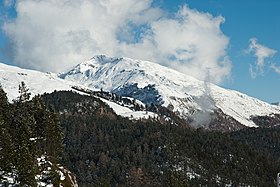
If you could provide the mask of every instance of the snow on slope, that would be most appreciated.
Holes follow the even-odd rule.
[[[50,181],[45,179],[49,178],[50,174],[53,164],[45,155],[40,156],[42,157],[37,158],[38,169],[37,173],[35,177],[35,180],[37,184],[37,187],[52,187],[55,185]],[[69,186],[70,183],[71,187],[78,187],[77,181],[76,178],[71,172],[60,165],[55,165],[57,166],[54,166],[55,171],[59,174],[60,178],[59,183],[61,184],[58,186],[65,186],[65,182]],[[9,187],[21,186],[19,182],[15,179],[18,177],[18,173],[16,170],[12,172],[7,174],[5,172],[4,174],[0,172],[1,177],[0,180],[0,187],[8,186]]]
[[[7,94],[9,101],[11,101],[19,96],[18,90],[20,82],[24,81],[26,85],[31,93],[31,98],[37,94],[50,93],[55,90],[59,91],[60,90],[73,90],[71,86],[75,86],[84,87],[79,84],[80,83],[64,80],[60,78],[55,74],[51,73],[43,73],[38,71],[28,70],[0,63],[0,82],[4,90]],[[147,118],[150,116],[153,117],[156,115],[153,113],[148,113],[137,111],[133,111],[125,107],[123,107],[115,103],[102,99],[106,103],[119,115],[126,117],[131,117],[132,115],[134,119]]]
[[[115,103],[102,98],[98,98],[100,99],[107,104],[114,110],[116,114],[121,116],[130,118],[131,119],[147,119],[151,117],[152,118],[156,118],[157,116],[158,115],[152,112],[140,111],[134,111],[126,107],[124,107]]]
[[[158,64],[147,61],[135,60],[128,58],[111,58],[101,55],[80,64],[68,71],[59,75],[62,78],[70,81],[74,81],[89,87],[96,89],[101,89],[114,92],[122,95],[131,94],[128,96],[134,97],[144,102],[149,102],[147,98],[152,94],[157,94],[156,101],[165,106],[173,106],[175,111],[179,112],[181,116],[186,118],[193,115],[198,111],[212,111],[216,108],[220,108],[224,113],[232,117],[242,124],[250,127],[256,126],[250,119],[251,116],[258,116],[267,115],[273,113],[280,113],[280,107],[271,105],[236,91],[224,89],[216,85],[201,81],[194,78]]]
[[[31,93],[31,97],[37,94],[47,93],[51,93],[55,90],[71,90],[71,86],[75,85],[74,84],[68,81],[63,80],[59,78],[58,78],[56,74],[48,73],[44,73],[37,71],[22,69],[14,66],[10,66],[5,64],[0,63],[0,82],[8,97],[10,101],[18,97],[19,95],[18,91],[19,85],[23,80]]]

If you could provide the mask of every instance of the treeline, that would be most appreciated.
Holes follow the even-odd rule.
[[[54,165],[60,160],[63,151],[62,144],[62,134],[59,115],[52,109],[47,107],[39,95],[30,100],[30,93],[23,81],[19,86],[19,97],[9,104],[6,94],[0,85],[0,186],[4,185],[29,186],[37,186],[38,179],[36,179],[36,176],[41,174],[41,170],[44,170],[43,166],[39,166],[37,159],[43,156]],[[55,172],[53,167],[52,170],[44,176],[44,182],[48,182],[54,184],[60,180],[57,172]]]
[[[160,122],[162,124],[171,124],[186,128],[189,128],[190,126],[186,120],[181,118],[176,114],[178,112],[173,112],[174,106],[170,103],[168,107],[161,106],[157,104],[155,104],[151,102],[149,104],[145,104],[140,101],[130,97],[123,97],[115,93],[104,91],[102,89],[99,91],[95,91],[88,89],[81,88],[73,85],[72,89],[85,93],[90,96],[95,96],[99,98],[102,98],[128,108],[132,110],[133,111],[144,111],[148,112],[149,111],[157,114],[157,118],[156,120]]]
[[[216,132],[211,132],[200,129],[183,128],[174,125],[162,124],[158,121],[131,121],[116,115],[111,108],[96,98],[71,92],[55,92],[51,94],[45,94],[43,97],[48,106],[53,106],[60,114],[60,120],[64,135],[64,151],[62,155],[62,162],[72,171],[76,174],[79,185],[88,187],[93,186],[224,186],[228,185],[235,186],[275,186],[276,173],[280,171],[280,165],[278,160],[269,158],[264,152],[256,150],[247,145],[234,135]]]
[[[129,108],[134,111],[142,111],[149,110],[148,106],[145,106],[145,104],[137,102],[136,99],[135,99],[128,97],[124,97],[120,96],[115,93],[112,93],[107,91],[103,91],[102,89],[99,91],[95,91],[88,89],[81,88],[77,86],[72,86],[72,89],[74,89],[78,91],[83,92],[92,96],[95,96],[106,99],[106,100],[114,102],[119,105]]]

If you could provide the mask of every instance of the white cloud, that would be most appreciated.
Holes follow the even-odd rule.
[[[251,63],[249,69],[251,77],[254,78],[260,74],[261,75],[263,75],[263,69],[265,65],[265,59],[268,58],[273,57],[277,52],[276,50],[272,49],[269,48],[261,44],[259,44],[256,38],[251,38],[249,42],[249,47],[247,51],[247,52],[253,54],[256,58],[257,56],[257,62],[256,60],[255,65],[254,67]]]
[[[280,66],[275,66],[277,65],[273,64],[270,66],[276,73],[280,74]]]
[[[204,80],[210,75],[211,79],[209,81],[217,83],[221,82],[224,78],[230,74],[231,64],[226,55],[227,46],[229,42],[228,38],[224,35],[220,29],[220,25],[224,22],[224,17],[214,17],[206,13],[202,13],[184,6],[178,11],[176,19],[162,19],[152,24],[153,40],[157,47],[157,54],[165,64],[185,73],[189,74]]]
[[[15,49],[14,63],[23,67],[56,72],[63,70],[97,54],[104,54],[112,56],[126,56],[141,59],[154,61],[173,68],[185,73],[190,74],[204,81],[210,74],[211,82],[219,83],[226,77],[230,75],[231,67],[231,63],[228,59],[226,51],[229,40],[221,31],[220,26],[224,21],[222,16],[214,17],[207,13],[203,13],[183,5],[173,18],[167,17],[167,13],[160,9],[152,6],[152,0],[38,0],[18,0],[16,4],[17,17],[14,21],[9,20],[4,24],[3,29],[12,41]]]

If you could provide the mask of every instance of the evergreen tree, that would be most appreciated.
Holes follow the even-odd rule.
[[[9,115],[10,111],[9,104],[8,100],[7,95],[4,91],[0,83],[0,115],[2,119],[6,122],[8,122],[8,119],[9,121],[11,115]]]
[[[19,86],[19,91],[18,91],[20,95],[19,96],[17,100],[18,102],[23,103],[29,100],[30,98],[31,93],[30,93],[28,88],[27,88],[25,83],[22,81]]]
[[[12,172],[13,160],[15,155],[14,152],[14,148],[11,136],[10,135],[10,134],[5,126],[4,121],[2,120],[0,120],[0,171],[4,173],[3,174]],[[1,180],[1,175],[0,178]]]
[[[46,111],[47,113],[48,118],[46,120],[47,124],[46,131],[46,138],[47,150],[47,154],[51,159],[54,162],[56,162],[61,159],[60,158],[62,154],[63,149],[62,136],[63,138],[62,131],[60,125],[60,119],[58,114],[52,109],[50,111]]]
[[[0,84],[0,183],[3,176],[12,174],[16,181],[21,186],[36,186],[35,176],[42,168],[38,168],[37,158],[43,155],[50,161],[51,159],[53,168],[49,178],[55,186],[59,186],[59,177],[56,171],[55,172],[57,162],[62,154],[62,133],[59,121],[60,121],[59,116],[53,109],[48,108],[40,96],[37,96],[30,100],[30,92],[23,81],[19,86],[19,97],[13,101],[13,105],[9,103],[6,95]]]
[[[32,111],[34,118],[36,122],[34,125],[32,129],[32,133],[35,138],[36,136],[36,140],[38,148],[36,148],[40,150],[40,154],[47,154],[52,160],[53,161],[58,161],[61,156],[62,152],[62,132],[60,126],[60,121],[58,113],[56,113],[52,107],[48,108],[41,97],[39,96],[35,96],[32,100]]]
[[[32,106],[31,104],[32,109],[31,110],[35,120],[34,126],[32,128],[32,137],[34,137],[36,144],[36,154],[38,154],[40,156],[45,154],[46,152],[46,132],[48,116],[47,112],[47,108],[40,96],[35,96],[32,100]]]
[[[36,164],[34,148],[33,141],[30,141],[32,137],[31,136],[31,128],[35,122],[34,117],[30,113],[30,104],[28,101],[30,98],[30,94],[24,82],[22,82],[19,87],[19,97],[14,102],[14,111],[12,123],[13,133],[13,137],[15,145],[15,167],[18,172],[18,176],[17,180],[23,185],[27,185],[34,186],[35,184],[35,172],[37,164]]]
[[[3,174],[8,173],[12,171],[13,162],[15,154],[14,153],[14,148],[11,135],[10,134],[9,129],[10,131],[8,119],[11,119],[8,117],[9,111],[9,105],[8,100],[6,94],[2,88],[1,83],[0,85],[0,170]],[[1,175],[0,178],[1,180]]]

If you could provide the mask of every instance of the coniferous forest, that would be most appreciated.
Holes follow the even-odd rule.
[[[34,97],[31,101],[27,87],[22,83],[19,88],[20,95],[18,99],[11,103],[8,102],[5,92],[0,88],[0,123],[1,133],[0,156],[1,160],[0,167],[1,177],[9,173],[15,173],[17,181],[28,186],[35,186],[35,176],[38,171],[38,164],[34,161],[42,155],[46,155],[53,163],[60,163],[76,175],[79,186],[85,187],[98,186],[227,186],[274,186],[277,174],[280,170],[280,153],[278,148],[280,144],[280,128],[272,128],[244,129],[240,131],[225,133],[192,128],[162,123],[156,119],[131,120],[116,115],[113,110],[98,98],[69,91],[61,91]],[[53,171],[47,178],[54,183],[57,177]]]
[[[29,91],[23,81],[19,86],[19,97],[11,103],[9,103],[6,94],[0,86],[0,160],[0,186],[7,186],[8,184],[16,186],[37,186],[37,182],[42,181],[47,182],[45,183],[59,184],[59,176],[56,170],[55,164],[61,159],[63,149],[62,142],[62,134],[59,115],[52,109],[47,107],[40,96],[35,96],[31,101]],[[39,164],[39,159],[44,158],[44,163]],[[45,173],[46,167],[50,167],[49,172]],[[7,179],[13,179],[13,181],[8,183]],[[44,172],[44,176],[40,175]],[[51,165],[47,163],[53,163]]]
[[[116,115],[108,106],[96,98],[71,92],[57,92],[50,94],[45,94],[43,97],[46,103],[60,113],[60,119],[64,136],[64,150],[61,162],[68,167],[76,176],[80,186],[223,186],[227,185],[238,186],[274,186],[277,174],[280,170],[279,157],[276,146],[275,153],[265,147],[271,142],[260,141],[259,136],[265,136],[266,130],[259,129],[257,136],[252,135],[251,139],[247,141],[249,133],[242,132],[228,133],[212,132],[201,129],[193,129],[180,127],[173,125],[162,125],[155,119],[133,121]],[[275,146],[280,141],[280,133],[274,133]],[[273,129],[272,131],[279,131],[279,129]]]

